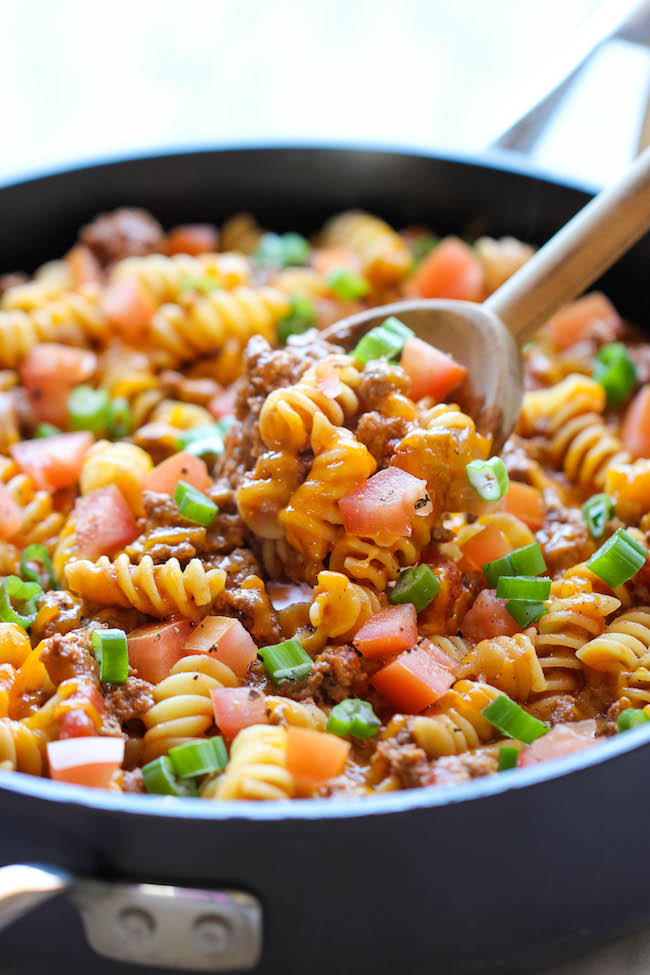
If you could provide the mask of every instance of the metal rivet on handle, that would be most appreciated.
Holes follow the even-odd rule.
[[[193,926],[193,932],[196,938],[196,945],[203,954],[220,954],[228,949],[231,938],[231,928],[223,918],[217,915],[204,915],[196,920]]]
[[[155,927],[155,921],[151,914],[141,909],[133,907],[127,907],[120,912],[117,918],[121,933],[134,944],[142,945],[152,938]]]

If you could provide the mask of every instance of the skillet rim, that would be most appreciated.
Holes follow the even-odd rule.
[[[214,803],[185,799],[112,792],[67,784],[18,772],[0,771],[0,795],[7,793],[104,812],[127,812],[140,817],[152,815],[167,819],[268,821],[283,820],[349,819],[422,810],[488,799],[508,792],[534,788],[552,780],[583,773],[635,750],[650,749],[650,728],[641,727],[566,757],[526,768],[475,779],[458,785],[414,789],[372,796],[340,798],[293,799],[264,804],[239,800]],[[100,171],[124,164],[138,164],[207,155],[280,151],[384,154],[388,156],[424,159],[530,178],[551,186],[589,195],[597,191],[594,186],[570,180],[502,150],[490,150],[479,157],[451,151],[373,142],[293,142],[268,140],[191,146],[162,152],[158,149],[84,160],[78,166],[49,168],[31,172],[17,179],[0,180],[0,193],[87,172]]]

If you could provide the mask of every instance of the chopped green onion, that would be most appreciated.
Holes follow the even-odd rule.
[[[186,449],[187,452],[204,460],[209,465],[214,465],[224,452],[224,444],[220,437],[215,436],[210,439],[198,440],[192,442]]]
[[[97,435],[105,433],[108,427],[110,412],[110,398],[108,392],[102,389],[96,390],[89,386],[82,385],[73,389],[68,396],[68,410],[70,425],[73,430],[88,430]]]
[[[92,646],[93,654],[100,665],[100,682],[105,683],[123,684],[128,678],[129,663],[126,633],[119,629],[93,630],[92,637]]]
[[[206,527],[211,525],[218,511],[218,506],[204,494],[183,480],[179,480],[174,495],[174,500],[178,506],[180,514],[188,520]]]
[[[267,233],[263,234],[254,255],[255,259],[261,264],[275,266],[281,268],[289,266],[299,266],[308,264],[311,253],[311,247],[308,241],[300,234],[289,232],[283,234]]]
[[[217,426],[222,437],[225,436],[235,422],[235,419],[233,415],[229,415],[222,417],[216,421],[216,426]]]
[[[549,598],[551,587],[551,579],[547,577],[521,576],[500,576],[497,583],[496,594],[498,598],[525,600],[544,600]]]
[[[37,614],[36,600],[43,596],[43,590],[39,583],[33,581],[25,582],[17,576],[11,575],[4,579],[0,588],[0,619],[4,622],[16,623],[26,629],[34,622]],[[19,604],[18,609],[13,605],[14,601]]]
[[[440,583],[428,565],[422,564],[414,568],[408,568],[400,574],[389,597],[391,604],[413,603],[418,613],[431,603],[438,593],[440,588]]]
[[[538,576],[547,569],[539,544],[535,542],[517,549],[505,556],[484,564],[482,567],[490,588],[496,588],[497,583],[500,576]]]
[[[133,422],[131,410],[129,403],[124,397],[117,397],[111,401],[109,408],[108,427],[108,432],[111,438],[116,439],[122,438],[128,436],[133,430]]]
[[[194,276],[188,275],[180,281],[180,291],[191,291],[203,294],[208,294],[216,290],[220,290],[224,287],[217,278],[206,275],[200,276]]]
[[[182,779],[222,771],[228,761],[228,757],[223,738],[219,736],[214,738],[187,742],[169,749],[169,756],[177,776]]]
[[[615,342],[603,346],[596,355],[593,370],[593,378],[602,385],[606,393],[608,405],[612,407],[621,406],[629,397],[633,391],[637,380],[637,372],[635,364],[629,356],[623,343]]]
[[[47,438],[61,434],[61,430],[53,424],[46,422],[40,422],[36,428],[35,433],[35,438]]]
[[[521,707],[505,695],[499,695],[482,711],[482,715],[498,730],[509,737],[528,745],[549,731],[549,726],[530,715]]]
[[[333,294],[339,299],[343,301],[353,301],[365,296],[370,289],[368,281],[363,277],[345,268],[335,268],[328,275],[326,279],[326,283]]]
[[[548,609],[544,603],[540,601],[523,599],[510,599],[506,604],[506,610],[519,625],[523,629],[536,622],[544,615],[548,613]]]
[[[186,450],[188,446],[195,442],[215,437],[221,437],[221,430],[217,422],[214,423],[204,424],[185,430],[179,432],[177,439],[177,448],[180,452]]]
[[[32,544],[23,550],[20,560],[21,571],[24,579],[42,585],[42,576],[46,576],[49,589],[58,589],[50,556],[44,546],[39,544]],[[40,572],[29,567],[30,562],[34,563],[41,566]]]
[[[287,315],[278,324],[276,329],[278,341],[281,345],[286,345],[288,338],[292,335],[302,334],[317,325],[316,313],[312,303],[306,295],[298,294],[291,297],[290,302],[290,309]]]
[[[623,732],[648,722],[650,719],[643,709],[628,708],[621,712],[617,719],[617,728],[618,732]]]
[[[367,739],[375,736],[381,725],[381,721],[375,714],[371,704],[361,699],[347,699],[333,707],[330,713],[326,729],[330,733],[343,737],[349,734],[359,739]]]
[[[407,339],[413,335],[413,331],[393,316],[389,316],[382,324],[373,328],[365,335],[361,339],[351,354],[354,359],[364,364],[368,362],[382,358],[393,359],[399,356]]]
[[[509,487],[509,477],[503,460],[499,457],[493,457],[488,460],[474,460],[467,464],[465,468],[466,477],[475,492],[485,501],[497,501],[504,497]]]
[[[214,424],[205,424],[181,432],[177,439],[177,449],[182,450],[206,460],[210,463],[214,463],[222,454],[224,450],[224,445],[222,435],[222,426],[215,422]]]
[[[606,524],[612,516],[614,508],[614,504],[613,499],[608,495],[603,493],[592,496],[582,507],[582,515],[587,525],[592,538],[597,539],[601,537],[604,533]]]
[[[499,751],[498,758],[498,771],[501,772],[515,768],[517,766],[519,755],[519,751],[517,748],[510,746],[502,746]]]
[[[420,234],[411,241],[410,248],[414,264],[417,266],[427,254],[437,246],[440,241],[439,237],[426,232]]]
[[[312,660],[296,639],[291,639],[276,645],[268,646],[259,650],[259,654],[263,660],[264,666],[274,683],[279,684],[285,681],[303,679],[311,672]]]
[[[614,589],[631,579],[644,564],[648,553],[644,546],[633,538],[624,529],[619,529],[600,547],[587,563],[587,567],[612,588]]]
[[[174,773],[174,769],[171,759],[165,754],[143,766],[142,771],[144,785],[147,792],[152,794],[169,795],[177,797],[193,797],[198,795],[196,784],[193,780],[182,782],[177,779]]]

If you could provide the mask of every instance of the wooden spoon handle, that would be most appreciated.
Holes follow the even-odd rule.
[[[560,306],[574,298],[592,283],[640,238],[650,227],[650,147],[639,157],[619,182],[601,192],[580,211],[517,272],[485,302],[486,307],[504,323],[520,344],[526,341]]]

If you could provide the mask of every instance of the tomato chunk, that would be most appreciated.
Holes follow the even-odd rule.
[[[650,385],[645,385],[638,392],[627,408],[622,428],[622,440],[625,447],[635,458],[643,457],[650,458]]]
[[[312,790],[323,785],[343,772],[351,745],[338,736],[305,728],[290,726],[287,730],[287,769],[291,774],[297,787],[304,790]]]
[[[484,564],[502,557],[511,551],[511,547],[503,534],[495,525],[489,524],[473,535],[462,545],[463,556],[474,569],[480,570]]]
[[[479,594],[472,607],[467,613],[462,621],[461,628],[462,635],[466,638],[478,642],[487,638],[502,635],[513,635],[521,631],[520,627],[506,609],[507,600],[497,598],[494,590],[486,589]]]
[[[437,654],[432,653],[430,646],[421,645],[416,649],[405,652],[375,674],[371,682],[393,707],[402,712],[416,714],[437,701],[454,682],[455,676],[450,668],[452,661],[449,657],[449,666],[440,660]]]
[[[428,514],[431,509],[431,502],[428,496],[426,482],[396,467],[389,467],[371,476],[360,486],[341,499],[339,503],[346,531],[358,535],[374,535],[384,532],[391,536],[411,535],[413,517]]]
[[[39,420],[62,426],[67,423],[68,415],[67,399],[71,389],[89,379],[94,373],[97,367],[97,356],[92,352],[55,343],[42,343],[33,347],[21,365],[20,374],[28,393],[33,410]]]
[[[544,521],[545,509],[543,498],[539,489],[529,485],[514,481],[510,481],[509,488],[502,502],[502,509],[520,519],[533,531],[541,529]]]
[[[257,657],[257,647],[251,636],[239,621],[229,617],[208,616],[195,628],[186,643],[187,650],[209,653],[222,663],[229,667],[238,678],[245,678],[249,666]]]
[[[602,293],[594,292],[566,305],[549,320],[548,327],[552,343],[559,350],[564,350],[581,341],[589,338],[595,325],[605,326],[611,342],[622,325],[620,317],[611,303]]]
[[[418,637],[416,606],[410,603],[383,608],[369,618],[356,634],[353,643],[365,657],[381,657],[396,653],[414,646]]]
[[[155,685],[168,676],[173,666],[183,657],[187,655],[185,647],[195,625],[194,621],[179,618],[160,623],[147,624],[131,632],[127,637],[129,664],[138,671],[138,676]]]
[[[484,272],[480,260],[469,246],[456,237],[447,237],[426,256],[410,279],[410,283],[417,294],[425,298],[444,298],[475,301],[482,300],[484,289]]]
[[[147,476],[143,483],[143,490],[166,494],[173,496],[180,479],[185,481],[200,491],[205,492],[212,484],[205,462],[199,458],[183,451],[172,456],[156,466]]]
[[[77,499],[75,506],[75,527],[77,539],[77,546],[80,557],[95,561],[101,555],[113,555],[136,538],[138,534],[137,524],[121,492],[114,484],[109,484]]]
[[[581,721],[569,724],[558,725],[542,737],[522,749],[519,758],[518,765],[524,767],[559,758],[591,746],[597,743],[596,732],[596,721],[591,719]]]
[[[11,455],[21,469],[30,476],[38,489],[50,491],[75,485],[78,480],[85,455],[94,442],[90,432],[78,432],[58,435],[47,438],[22,441],[11,446],[10,451]]]
[[[171,255],[178,254],[198,255],[205,253],[216,252],[218,245],[218,233],[216,227],[211,224],[187,224],[174,227],[168,234],[166,240],[166,252]]]
[[[49,742],[47,747],[50,775],[54,780],[97,788],[109,788],[113,774],[120,768],[124,758],[124,739],[115,737],[82,736]]]
[[[408,337],[403,349],[400,364],[411,380],[410,397],[416,401],[425,396],[430,396],[439,401],[444,400],[466,377],[467,369],[448,355],[416,337]]]
[[[243,728],[258,724],[269,724],[266,709],[266,699],[264,694],[249,687],[213,689],[211,693],[216,724],[224,736],[231,739]]]
[[[266,587],[267,593],[275,610],[277,611],[282,610],[292,605],[303,602],[311,602],[313,591],[312,587],[302,584],[267,582]]]
[[[129,276],[113,281],[107,286],[102,299],[102,309],[107,319],[116,329],[125,340],[132,342],[144,339],[148,331],[151,319],[156,309],[150,296],[141,282],[134,276]]]
[[[231,388],[215,395],[209,403],[208,406],[209,411],[218,419],[233,415],[236,396],[236,391],[234,387]]]
[[[0,484],[0,538],[4,540],[10,539],[20,530],[23,520],[23,516],[19,507],[11,495],[8,489],[2,484]]]

